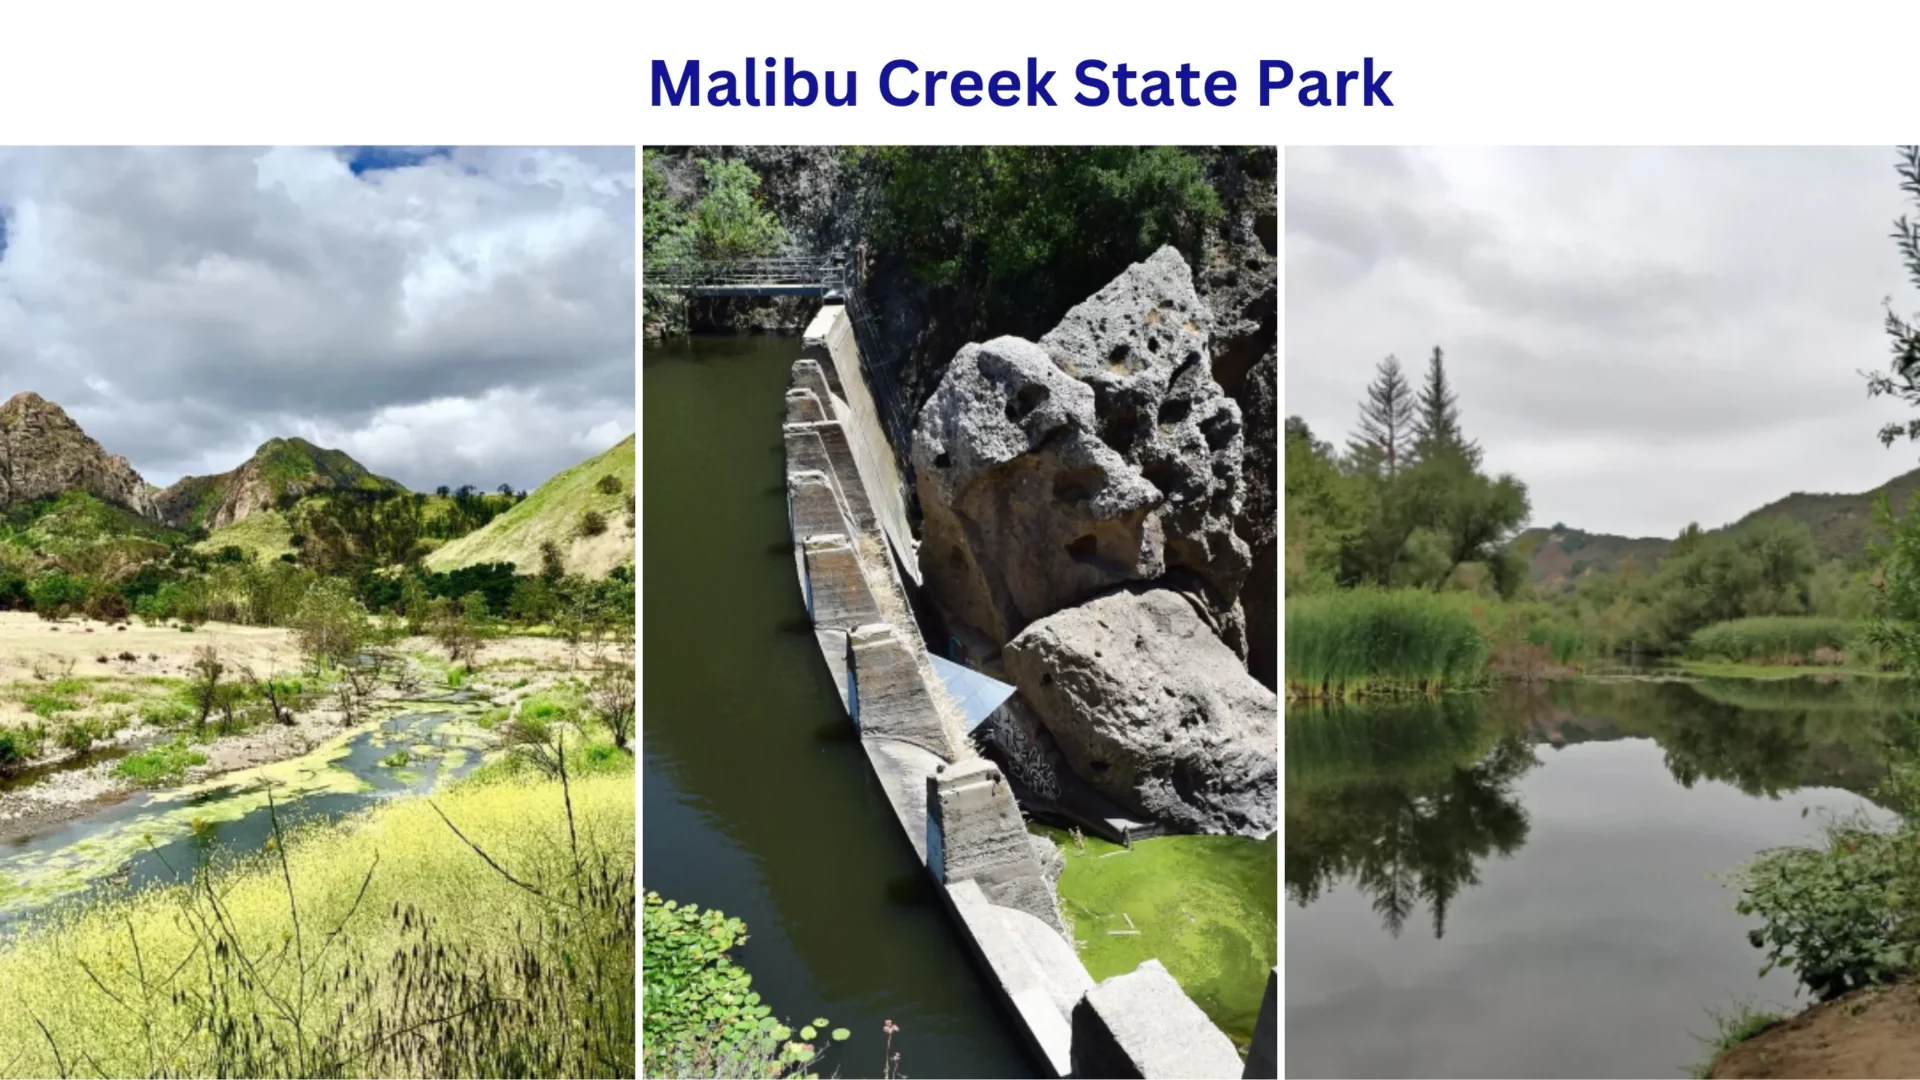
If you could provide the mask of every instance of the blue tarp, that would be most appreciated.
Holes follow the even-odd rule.
[[[934,654],[928,653],[929,659],[951,695],[958,700],[965,717],[968,731],[972,731],[989,716],[1013,693],[1015,688]]]

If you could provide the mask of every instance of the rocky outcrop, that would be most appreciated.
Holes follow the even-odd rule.
[[[1243,506],[1235,530],[1251,550],[1251,566],[1243,590],[1249,671],[1270,688],[1277,688],[1278,545],[1277,454],[1278,439],[1277,314],[1277,161],[1271,146],[1215,150],[1209,165],[1210,180],[1226,209],[1206,263],[1196,275],[1196,289],[1214,317],[1210,362],[1215,379],[1240,406],[1246,430],[1242,476]]]
[[[109,454],[57,405],[31,392],[22,392],[0,405],[0,509],[77,490],[83,491],[149,519],[159,515],[146,483],[124,458]]]
[[[1034,621],[1124,583],[1167,580],[1203,595],[1213,623],[1237,640],[1237,599],[1249,566],[1249,548],[1234,533],[1245,444],[1239,407],[1215,383],[1208,363],[1210,314],[1196,296],[1185,260],[1170,246],[1130,268],[1069,314],[1036,344],[1008,336],[962,349],[919,415],[912,461],[924,520],[920,568],[958,627],[998,647]]]
[[[1003,664],[1025,701],[1034,709],[1073,771],[1115,801],[1183,831],[1264,836],[1276,828],[1278,705],[1276,695],[1251,677],[1197,612],[1195,599],[1166,589],[1116,592],[1035,622],[1005,647]]]
[[[273,438],[262,444],[246,462],[230,472],[209,476],[185,477],[160,493],[156,501],[163,518],[177,527],[218,529],[307,494],[329,489],[405,490],[399,483],[373,474],[343,451],[319,447],[301,438]]]

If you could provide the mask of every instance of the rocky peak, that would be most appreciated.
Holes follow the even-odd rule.
[[[324,489],[403,489],[398,483],[375,475],[343,451],[320,447],[301,437],[274,437],[263,442],[246,462],[223,474],[185,477],[159,494],[158,502],[165,520],[180,527],[220,528],[279,505],[282,500],[304,496]]]
[[[56,404],[29,390],[15,395],[0,406],[0,509],[79,490],[148,518],[158,517],[158,511],[145,482],[124,458],[109,454]]]

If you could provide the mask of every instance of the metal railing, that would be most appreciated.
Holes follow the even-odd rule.
[[[718,287],[738,289],[759,286],[792,288],[809,285],[829,294],[843,287],[843,263],[840,256],[828,254],[801,254],[771,257],[734,259],[681,259],[646,266],[645,283],[659,288],[693,290]]]

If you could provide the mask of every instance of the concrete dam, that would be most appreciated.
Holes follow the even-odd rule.
[[[847,307],[828,301],[809,325],[789,375],[783,427],[786,496],[795,572],[816,644],[870,766],[910,844],[934,882],[951,922],[1035,1060],[1056,1077],[1275,1077],[1277,970],[1270,978],[1248,1061],[1243,1064],[1232,1043],[1156,960],[1098,983],[1092,978],[1070,939],[1046,863],[1052,842],[1029,833],[1008,777],[974,749],[970,732],[1011,689],[930,653],[913,610],[920,565],[895,448],[868,379]]]

